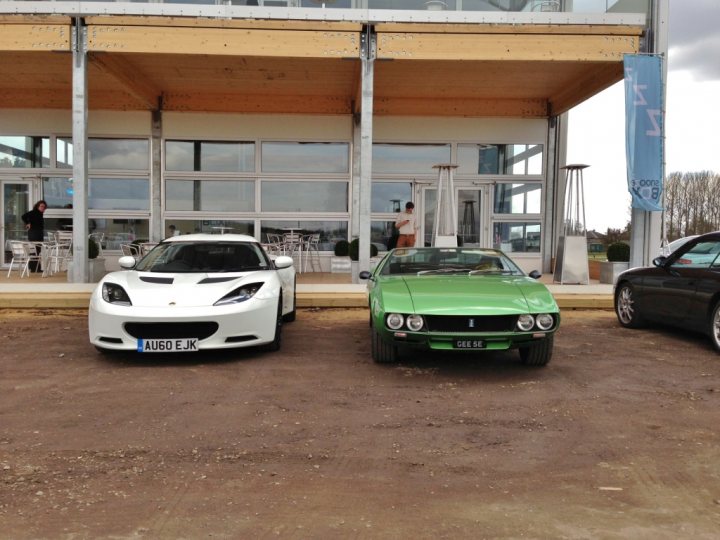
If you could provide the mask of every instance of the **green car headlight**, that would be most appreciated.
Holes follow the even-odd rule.
[[[529,331],[533,328],[535,321],[533,315],[521,315],[518,319],[517,324],[517,328],[522,331]]]
[[[403,325],[404,321],[404,317],[400,314],[394,313],[389,313],[386,318],[386,323],[388,327],[393,330],[399,330]]]
[[[541,314],[536,316],[536,324],[539,329],[544,331],[548,330],[553,327],[554,322],[554,318],[549,314]]]
[[[406,322],[408,329],[412,331],[417,331],[421,330],[424,324],[423,316],[414,314],[407,317]]]

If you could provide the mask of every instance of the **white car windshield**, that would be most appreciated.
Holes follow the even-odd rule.
[[[399,248],[390,253],[384,263],[381,273],[385,275],[408,274],[428,275],[433,274],[469,274],[474,275],[485,274],[524,275],[523,271],[501,252],[497,250],[478,248]]]
[[[168,242],[159,244],[136,265],[135,270],[147,272],[180,273],[221,273],[266,270],[273,266],[259,244],[247,242],[219,242]]]

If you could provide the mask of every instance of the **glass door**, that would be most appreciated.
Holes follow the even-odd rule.
[[[483,205],[487,199],[485,195],[487,190],[487,186],[456,187],[455,194],[457,205],[458,227],[458,245],[474,247],[486,247],[490,245],[487,239],[487,226]],[[419,198],[422,202],[421,216],[423,216],[420,224],[422,241],[418,245],[430,246],[432,241],[432,232],[436,208],[437,191],[435,187],[423,187]]]
[[[1,264],[5,265],[9,264],[12,257],[9,244],[9,240],[26,240],[27,236],[21,216],[31,208],[31,182],[20,180],[0,180],[0,207],[2,211],[2,216],[0,222],[0,245],[3,245]]]

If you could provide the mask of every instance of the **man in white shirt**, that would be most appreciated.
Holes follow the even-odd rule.
[[[413,212],[414,208],[414,203],[408,201],[405,206],[405,211],[398,214],[395,223],[396,228],[398,229],[399,235],[396,246],[398,248],[415,246],[415,236],[417,228],[416,223],[415,216]]]

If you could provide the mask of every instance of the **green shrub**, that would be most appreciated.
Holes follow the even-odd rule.
[[[607,250],[607,260],[611,262],[628,262],[630,258],[630,246],[627,244],[622,242],[618,242],[610,245]]]
[[[359,261],[359,239],[355,238],[349,245],[349,253],[351,260],[355,261]],[[378,250],[376,246],[371,243],[370,246],[370,256],[373,257],[378,254]]]
[[[334,251],[335,256],[342,257],[349,255],[349,242],[345,240],[340,240],[335,244]]]
[[[97,242],[94,238],[90,237],[88,239],[88,259],[96,259],[99,255],[99,248]]]

